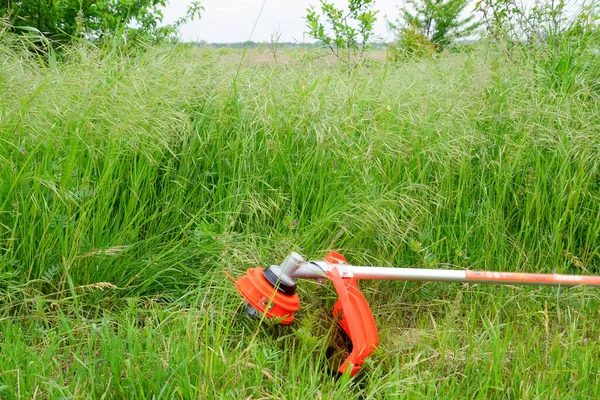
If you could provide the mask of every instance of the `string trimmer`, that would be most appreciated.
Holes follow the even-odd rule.
[[[365,298],[358,288],[357,279],[485,283],[497,284],[520,285],[572,286],[585,285],[600,287],[600,276],[588,276],[458,270],[447,270],[361,266],[349,265],[341,254],[331,250],[322,261],[305,261],[300,254],[293,252],[279,265],[272,265],[269,269],[252,268],[236,281],[237,288],[246,301],[249,313],[257,315],[262,314],[267,318],[277,320],[282,324],[290,324],[294,319],[294,313],[299,310],[300,302],[296,290],[296,279],[331,280],[339,297],[333,308],[333,316],[339,321],[339,325],[351,341],[350,353],[337,371],[342,374],[348,371],[351,377],[359,371],[364,360],[374,351],[378,344],[378,334],[373,315]]]

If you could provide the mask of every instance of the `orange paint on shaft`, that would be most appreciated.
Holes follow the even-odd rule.
[[[549,274],[520,273],[506,272],[478,271],[472,271],[466,270],[466,282],[494,283],[495,282],[503,284],[509,283],[531,285],[557,285],[574,286],[579,285],[600,286],[600,276],[585,276],[571,275]]]

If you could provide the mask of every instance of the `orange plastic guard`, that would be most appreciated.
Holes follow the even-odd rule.
[[[350,376],[354,376],[360,369],[363,362],[376,348],[378,344],[378,334],[373,315],[367,302],[363,294],[360,291],[356,279],[352,278],[342,278],[337,268],[332,268],[328,274],[329,278],[333,283],[339,298],[335,304],[333,310],[334,317],[338,319],[341,327],[349,337],[352,343],[352,351],[337,371],[342,374],[350,368]],[[324,259],[333,264],[342,264],[347,263],[341,254],[334,252],[330,252]]]

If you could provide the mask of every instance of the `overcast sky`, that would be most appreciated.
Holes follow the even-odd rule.
[[[303,34],[306,31],[304,17],[309,6],[318,4],[318,0],[203,0],[205,10],[201,19],[188,24],[181,29],[182,39],[186,41],[199,40],[216,43],[223,42],[243,42],[250,39],[253,26],[258,18],[256,29],[251,39],[255,41],[269,41],[272,33],[279,29],[282,34],[280,41],[293,42],[311,41]],[[386,15],[393,20],[397,15],[397,5],[403,2],[399,0],[375,0],[375,9],[380,10],[376,27],[376,33],[383,39],[389,39],[384,17]],[[188,5],[193,0],[170,0],[170,5],[163,10],[165,23],[171,23],[184,14]],[[347,0],[335,0],[335,4],[342,5],[347,4]],[[264,8],[259,19],[258,15],[264,2]]]

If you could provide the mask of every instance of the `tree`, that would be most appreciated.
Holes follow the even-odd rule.
[[[482,24],[478,21],[475,21],[475,14],[462,19],[461,15],[469,4],[469,0],[407,0],[408,6],[400,9],[400,17],[394,22],[388,22],[389,26],[398,31],[399,36],[409,30],[422,34],[439,49],[446,47],[454,39],[464,37],[473,33]]]
[[[193,2],[184,18],[169,26],[160,26],[163,16],[160,9],[168,4],[168,0],[0,0],[0,15],[8,15],[17,31],[20,27],[34,28],[53,40],[65,41],[84,33],[89,39],[101,39],[106,36],[111,36],[120,31],[148,35],[155,37],[172,35],[183,21],[198,17],[203,9],[199,2]]]
[[[314,6],[307,9],[306,22],[309,36],[328,47],[338,59],[353,63],[357,63],[361,61],[365,50],[370,47],[370,41],[373,36],[374,24],[377,18],[378,11],[372,9],[374,0],[348,0],[348,9],[344,10],[325,0],[320,0],[321,9],[319,14]]]

